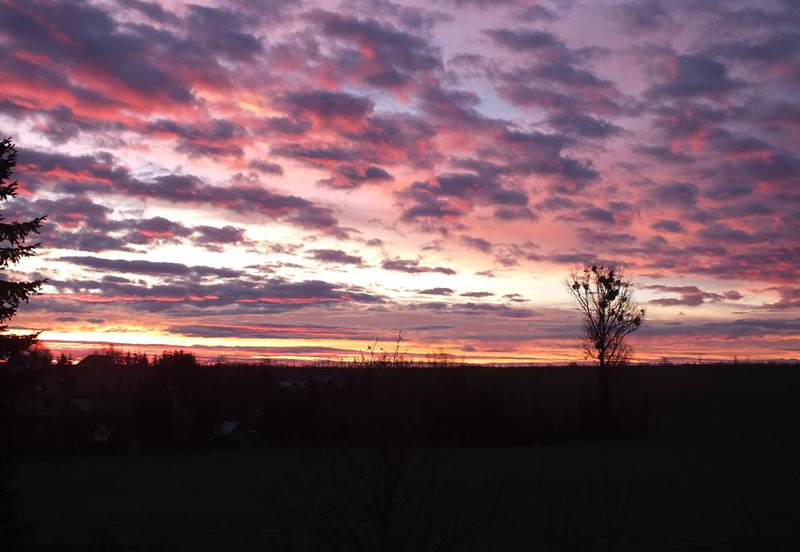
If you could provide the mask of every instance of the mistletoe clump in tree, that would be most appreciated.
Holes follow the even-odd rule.
[[[633,299],[633,286],[617,268],[593,265],[573,270],[567,278],[566,286],[583,318],[584,323],[582,344],[586,356],[595,361],[598,366],[598,395],[602,404],[608,406],[610,402],[610,374],[613,367],[621,365],[628,361],[632,351],[626,337],[639,328],[644,320],[645,312]]]
[[[30,348],[36,340],[38,333],[23,335],[13,335],[8,333],[8,327],[5,323],[15,315],[20,304],[27,301],[30,296],[38,293],[45,280],[21,281],[10,281],[4,274],[0,274],[0,360],[5,360]],[[0,212],[0,269],[4,272],[12,265],[18,263],[21,259],[35,255],[40,243],[25,244],[32,233],[38,234],[45,216],[35,218],[25,222],[7,222]],[[17,194],[18,181],[11,179],[17,160],[16,148],[10,137],[0,141],[0,201],[6,201]]]

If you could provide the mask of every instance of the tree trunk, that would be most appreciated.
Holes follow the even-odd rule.
[[[599,405],[604,411],[608,411],[610,408],[611,399],[610,394],[610,378],[609,367],[604,358],[601,354],[599,361],[598,384],[598,395]]]

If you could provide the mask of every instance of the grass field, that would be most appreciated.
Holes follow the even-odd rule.
[[[751,449],[733,446],[616,444],[535,447],[427,450],[420,454],[435,456],[461,490],[471,493],[472,507],[487,508],[498,495],[503,509],[494,522],[475,538],[491,550],[526,550],[553,533],[602,538],[614,529],[635,549],[674,550],[791,550],[800,545],[800,507],[796,454],[789,450]],[[29,463],[21,469],[22,511],[33,524],[27,545],[32,549],[65,550],[122,549],[139,546],[144,550],[252,550],[277,548],[280,543],[279,511],[303,492],[304,464],[324,464],[331,451],[278,450],[83,458]],[[558,549],[572,549],[562,542]]]
[[[652,435],[633,441],[564,444],[521,447],[442,448],[416,451],[417,457],[437,462],[441,496],[456,520],[445,530],[454,533],[485,512],[492,512],[490,525],[460,541],[457,550],[743,550],[800,550],[800,447],[796,425],[798,419],[797,376],[785,366],[756,373],[746,366],[727,371],[675,369],[661,368],[628,379],[628,384],[647,392],[653,403]],[[260,450],[142,454],[26,460],[19,467],[20,508],[23,520],[30,523],[24,543],[25,550],[164,550],[298,550],[286,535],[297,527],[297,507],[319,500],[307,483],[330,467],[342,467],[339,451],[329,449],[276,448]],[[541,375],[520,375],[543,396],[563,401],[563,392],[543,389]]]

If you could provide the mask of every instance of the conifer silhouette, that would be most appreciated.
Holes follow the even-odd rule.
[[[7,221],[0,212],[0,361],[5,361],[29,349],[35,342],[39,334],[16,335],[9,333],[6,322],[14,317],[21,302],[27,302],[30,296],[38,293],[45,280],[21,281],[10,280],[6,273],[10,265],[18,263],[21,259],[35,255],[40,243],[26,244],[31,233],[38,234],[45,217],[38,217],[26,222]],[[17,491],[14,487],[15,471],[9,462],[9,444],[5,438],[6,432],[14,424],[11,418],[12,408],[7,398],[14,393],[14,389],[22,384],[19,375],[10,371],[6,365],[0,369],[0,435],[3,441],[0,450],[0,549],[7,551],[16,549],[20,532],[16,511]],[[6,201],[17,194],[18,181],[11,179],[17,159],[16,148],[10,137],[0,141],[0,201]]]
[[[16,314],[20,303],[27,302],[30,296],[38,293],[45,280],[21,281],[13,281],[0,274],[0,360],[5,360],[30,348],[39,334],[13,335],[8,333],[8,327],[5,323]],[[18,263],[21,259],[35,255],[40,243],[26,244],[31,233],[38,234],[45,216],[38,217],[26,222],[5,221],[4,216],[0,212],[0,271],[4,272],[12,265]],[[10,137],[0,141],[0,201],[6,201],[17,194],[18,181],[11,179],[17,160],[17,150]]]

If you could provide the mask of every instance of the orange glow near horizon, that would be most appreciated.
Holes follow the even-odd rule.
[[[714,358],[790,359],[800,356],[798,177],[797,73],[793,51],[772,52],[784,31],[741,23],[736,26],[737,45],[722,39],[736,12],[722,5],[701,13],[670,7],[670,17],[642,19],[622,0],[605,10],[541,4],[536,17],[516,3],[459,2],[458,10],[409,0],[364,11],[330,2],[276,3],[268,15],[220,0],[203,1],[203,8],[178,0],[110,5],[102,0],[1,2],[18,25],[0,28],[0,39],[9,52],[0,111],[0,127],[17,142],[20,194],[0,207],[7,221],[47,215],[37,255],[6,271],[12,279],[49,278],[42,294],[23,306],[13,324],[22,331],[41,331],[41,342],[55,350],[89,351],[106,343],[129,349],[187,348],[240,358],[331,359],[356,355],[377,339],[386,346],[401,331],[404,345],[416,356],[441,352],[475,363],[581,362],[578,340],[582,323],[562,285],[570,269],[585,263],[615,264],[625,271],[649,316],[631,340],[638,360]],[[773,21],[794,21],[783,4],[758,6]]]

